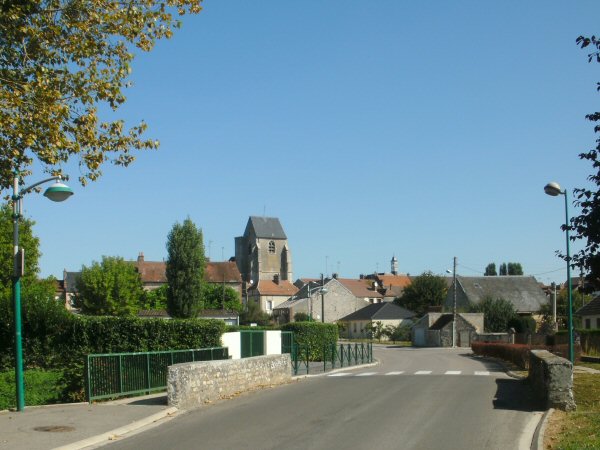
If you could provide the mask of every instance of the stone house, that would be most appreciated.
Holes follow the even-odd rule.
[[[592,328],[600,329],[600,295],[582,307],[577,310],[575,314],[581,317],[582,321],[582,326],[586,329],[594,329]]]
[[[501,298],[512,303],[518,315],[537,315],[543,305],[548,304],[548,299],[536,279],[532,276],[491,276],[469,277],[457,276],[457,309],[461,311],[468,310],[471,305],[480,303],[484,298],[489,297],[494,299]],[[454,287],[450,284],[444,304],[446,310],[453,310],[453,303]]]
[[[412,325],[412,320],[415,316],[415,313],[399,306],[393,303],[385,302],[383,303],[370,304],[342,318],[337,321],[344,325],[344,337],[352,339],[355,338],[362,339],[370,337],[369,331],[371,327],[380,322],[384,328],[388,326],[397,327],[401,325]]]
[[[295,285],[288,281],[281,281],[276,276],[274,280],[260,280],[252,286],[248,288],[246,301],[249,303],[254,303],[258,305],[261,310],[269,314],[273,314],[274,310],[291,297],[297,293],[298,289]]]
[[[453,322],[454,316],[452,313],[430,312],[417,321],[413,326],[411,330],[411,339],[414,346],[427,347],[452,347],[453,331]],[[456,333],[456,347],[468,347],[470,346],[475,334],[484,332],[484,317],[483,313],[457,313]]]
[[[330,323],[336,322],[341,318],[364,307],[369,304],[369,300],[362,297],[358,297],[340,280],[336,278],[325,279],[323,287],[327,290],[323,297],[321,294],[321,284],[320,280],[306,283],[288,300],[274,308],[273,315],[278,323],[286,323],[294,320],[295,313],[303,313],[307,315],[312,316],[313,320],[322,321],[324,315],[324,321]],[[297,282],[296,285],[301,284]]]

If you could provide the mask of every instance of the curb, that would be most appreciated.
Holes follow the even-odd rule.
[[[545,412],[536,429],[531,445],[531,450],[544,450],[544,436],[546,428],[550,418],[555,410],[554,408],[551,408]]]
[[[126,434],[152,424],[162,419],[174,417],[179,411],[177,407],[170,407],[160,412],[129,424],[93,437],[84,439],[68,445],[57,447],[52,450],[79,450],[84,448],[114,440]]]

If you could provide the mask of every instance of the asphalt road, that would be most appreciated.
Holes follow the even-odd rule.
[[[528,449],[534,429],[541,415],[530,400],[527,388],[522,381],[510,378],[495,364],[469,356],[470,350],[444,349],[376,348],[375,357],[381,362],[377,366],[299,380],[287,385],[246,394],[187,413],[167,423],[109,445],[111,449],[336,449],[502,449]]]

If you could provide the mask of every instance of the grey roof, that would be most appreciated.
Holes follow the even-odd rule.
[[[411,311],[390,302],[379,303],[371,304],[352,313],[338,320],[341,321],[364,320],[396,320],[413,318],[416,314]]]
[[[256,237],[259,238],[287,239],[287,237],[278,218],[266,217],[250,216],[247,228],[251,226],[254,230]]]
[[[576,314],[580,316],[596,315],[600,315],[600,296],[594,299],[576,311]]]
[[[512,303],[518,313],[530,313],[539,311],[541,306],[548,303],[548,299],[536,279],[532,276],[491,276],[469,277],[457,276],[457,280],[459,285],[459,292],[461,288],[471,303],[476,304],[482,301],[485,297],[502,298]],[[445,304],[450,307],[453,302],[453,293],[452,288],[449,288]]]

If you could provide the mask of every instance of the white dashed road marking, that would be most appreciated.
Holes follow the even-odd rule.
[[[347,372],[338,372],[340,373],[335,373],[327,375],[330,377],[341,377],[345,376],[352,375],[351,373]]]
[[[404,371],[391,371],[393,372],[389,372],[385,374],[387,376],[400,375],[404,373]]]
[[[356,374],[357,377],[361,377],[368,376],[376,375],[378,373],[376,372],[363,372],[365,373],[360,373]]]
[[[445,372],[446,375],[460,375],[461,373],[461,371],[452,371],[450,370]]]
[[[490,372],[488,371],[475,371],[474,375],[475,374],[477,376],[489,376],[490,374]]]
[[[432,371],[419,371],[415,372],[415,375],[427,375],[432,373]]]

